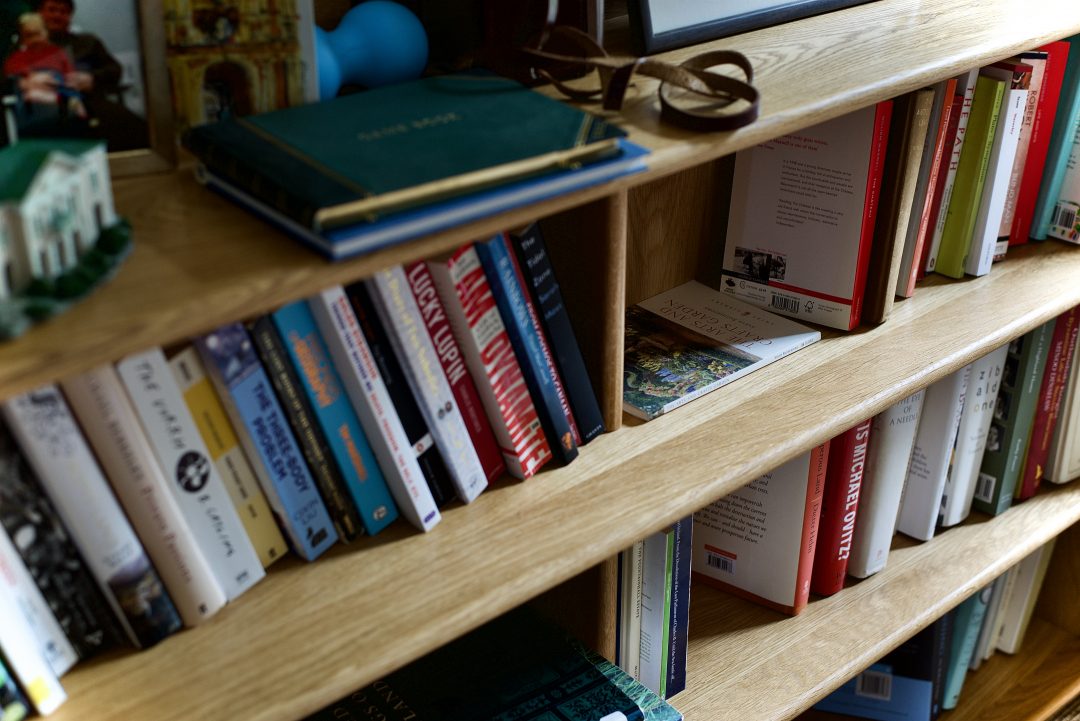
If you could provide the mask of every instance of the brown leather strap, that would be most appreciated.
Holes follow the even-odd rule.
[[[537,46],[522,48],[534,65],[538,74],[569,98],[580,101],[602,98],[604,109],[615,110],[620,109],[631,78],[636,73],[661,80],[659,91],[662,120],[694,130],[730,130],[747,125],[757,118],[760,96],[753,84],[753,69],[748,59],[737,51],[723,50],[704,52],[677,65],[648,57],[644,58],[611,56],[587,34],[575,28],[564,26],[549,26]],[[544,63],[579,64],[597,71],[600,86],[591,88],[571,87],[544,69]],[[550,52],[544,49],[550,39],[558,39],[562,47],[574,47],[582,50],[580,55]],[[722,65],[734,65],[744,73],[745,81],[711,70]]]

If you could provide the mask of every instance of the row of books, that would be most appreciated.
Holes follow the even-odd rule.
[[[961,699],[965,679],[998,651],[1008,654],[1018,653],[1029,625],[1055,543],[1050,541],[1019,562],[918,634],[843,685],[816,705],[816,709],[850,717],[872,719],[876,721],[936,721],[944,711],[956,708]]]
[[[886,320],[896,299],[913,296],[917,281],[931,271],[953,278],[985,275],[1009,247],[1049,237],[1079,243],[1080,154],[1080,35],[950,78],[936,85],[767,142],[736,153],[724,250],[721,291],[777,313],[843,330]]]
[[[59,678],[79,660],[125,641],[149,647],[183,627],[201,624],[264,578],[267,567],[290,550],[312,562],[335,544],[380,532],[401,516],[423,531],[432,530],[451,501],[470,502],[505,473],[524,480],[551,462],[570,463],[583,445],[604,431],[604,423],[538,226],[467,245],[439,259],[384,270],[366,281],[331,288],[245,323],[229,324],[168,353],[157,347],[9,399],[0,406],[0,561],[5,571],[0,588],[0,652],[34,708],[46,714],[65,700]]]

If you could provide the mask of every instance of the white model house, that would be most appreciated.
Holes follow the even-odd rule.
[[[84,253],[93,246],[101,231],[117,223],[113,201],[105,147],[101,142],[54,139],[44,140],[23,140],[0,151],[0,300],[22,292],[34,278],[54,278],[73,268]]]

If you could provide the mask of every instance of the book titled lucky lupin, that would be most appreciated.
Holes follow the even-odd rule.
[[[627,310],[624,379],[624,411],[645,420],[650,420],[794,352],[821,339],[820,332],[742,302],[694,281],[685,284],[643,301]]]

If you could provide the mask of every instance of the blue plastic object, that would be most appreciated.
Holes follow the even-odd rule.
[[[389,0],[370,0],[355,7],[346,13],[337,28],[329,32],[316,28],[316,54],[320,100],[332,99],[344,84],[353,84],[371,88],[395,83],[420,77],[427,63],[428,45],[426,33],[418,18],[407,8]]]

